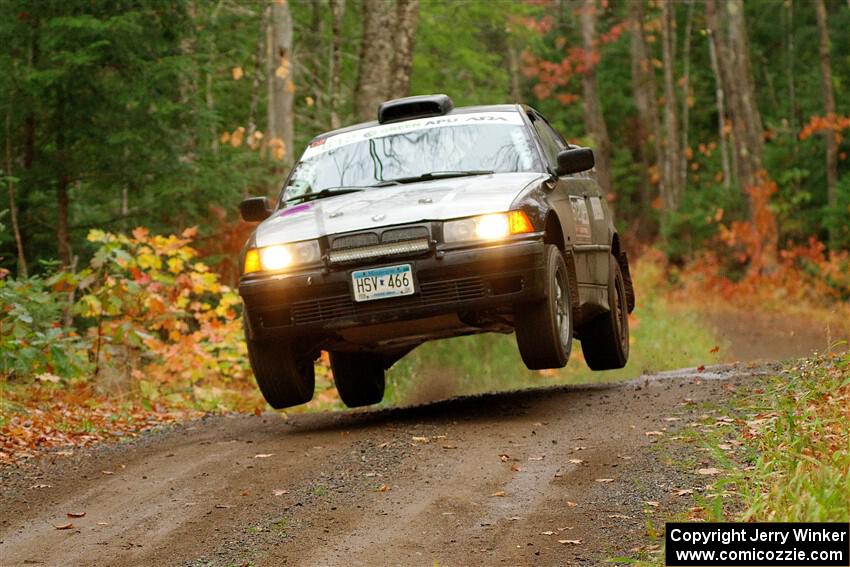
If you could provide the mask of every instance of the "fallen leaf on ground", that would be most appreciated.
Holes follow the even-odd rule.
[[[514,463],[512,464],[511,465],[511,471],[515,472],[519,472],[522,470]]]
[[[85,516],[87,512],[83,511],[81,512],[67,512],[66,515],[71,518],[80,518]]]
[[[645,504],[652,507],[657,507],[659,506],[659,502],[655,501],[645,501]]]
[[[425,443],[429,443],[430,441],[431,440],[427,437],[417,436],[413,436],[412,439],[413,442]]]
[[[666,417],[665,416],[664,421],[671,422],[680,421],[681,419],[682,418],[674,417]]]
[[[614,482],[614,479],[612,478],[598,478],[594,481],[601,483],[609,483]]]
[[[276,496],[281,496],[289,493],[289,490],[285,489],[274,489],[273,491],[273,495]]]
[[[709,352],[712,354],[716,354],[720,349],[719,345],[715,345]]]
[[[456,449],[459,447],[456,445],[449,444],[446,444],[442,445],[443,450],[444,449]]]
[[[720,469],[713,467],[707,468],[701,468],[697,470],[697,474],[701,475],[710,476],[716,475],[722,472]]]
[[[115,473],[112,471],[102,470],[101,473],[105,475],[112,475]]]
[[[527,459],[530,461],[540,461],[544,460],[545,456],[534,456]]]
[[[384,448],[388,446],[389,444],[389,442],[383,442],[385,443],[381,443],[378,447],[380,448]]]
[[[499,457],[502,462],[507,462],[509,459],[510,461],[510,456],[507,454],[499,454]]]
[[[541,535],[544,535],[549,536],[554,535],[555,532],[553,531],[547,530],[549,531],[545,531],[541,532]]]
[[[378,492],[386,492],[390,490],[390,489],[389,485],[385,484],[381,484],[376,490]]]
[[[109,525],[108,522],[97,522],[97,525],[101,526],[105,526]]]
[[[223,509],[232,508],[233,506],[234,505],[224,504],[217,504],[216,503],[215,508],[219,509]]]
[[[45,484],[37,484],[30,486],[29,489],[38,489],[51,488],[52,486],[53,485]]]
[[[701,365],[696,368],[697,372],[701,372],[700,373],[705,371],[705,365]]]
[[[573,464],[581,464],[585,462],[584,460],[580,459],[569,459],[569,462]]]
[[[588,448],[584,446],[575,446],[577,447],[573,447],[574,452],[575,451],[585,450]]]
[[[504,491],[498,491],[490,495],[492,497],[504,497],[506,496],[506,492]]]
[[[54,525],[54,528],[60,530],[72,529],[74,527],[72,523],[70,522],[64,524],[58,525]]]
[[[623,514],[612,514],[607,517],[610,519],[631,519],[631,517]]]
[[[689,495],[694,493],[694,489],[673,489],[673,494],[677,496]]]
[[[272,456],[274,454],[267,454],[263,453],[254,455],[254,456],[255,459],[260,458],[267,458]]]
[[[661,431],[646,431],[644,434],[647,436],[662,436],[665,434]]]
[[[558,540],[558,543],[563,544],[580,545],[583,541],[579,539],[575,540],[563,539],[565,540]]]
[[[568,507],[577,507],[578,505],[576,502],[568,501],[566,503]]]

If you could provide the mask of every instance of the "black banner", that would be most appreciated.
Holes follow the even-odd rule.
[[[686,567],[719,566],[750,567],[798,566],[811,567],[850,567],[850,524],[846,523],[666,523],[666,565]]]

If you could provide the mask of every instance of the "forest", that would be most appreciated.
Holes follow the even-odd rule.
[[[630,254],[643,259],[649,287],[668,286],[685,296],[779,306],[806,301],[830,309],[850,299],[850,144],[845,137],[850,129],[850,4],[844,0],[502,0],[107,0],[0,0],[0,121],[0,182],[0,372],[5,388],[36,383],[47,387],[41,401],[50,399],[56,386],[104,395],[130,390],[145,408],[187,403],[198,409],[263,407],[241,387],[251,388],[240,319],[237,256],[253,226],[238,219],[238,204],[244,196],[277,196],[285,176],[309,141],[324,131],[373,119],[381,101],[413,94],[447,93],[457,106],[514,102],[536,107],[569,141],[595,149],[597,176]],[[329,399],[334,399],[326,361],[320,361]],[[647,317],[662,329],[657,313],[651,301]]]
[[[232,260],[248,229],[237,222],[236,206],[243,195],[276,195],[289,167],[312,137],[333,128],[373,118],[379,102],[404,95],[445,92],[459,105],[519,102],[537,108],[570,140],[596,149],[598,175],[622,229],[636,245],[656,244],[679,263],[708,248],[718,236],[747,240],[746,230],[726,232],[739,222],[764,222],[756,243],[768,261],[783,247],[816,238],[835,251],[850,246],[850,178],[847,173],[850,47],[844,32],[850,22],[850,6],[840,0],[734,0],[621,2],[600,0],[534,0],[510,2],[413,0],[212,1],[116,0],[107,2],[2,0],[0,33],[3,43],[0,109],[3,125],[0,267],[18,277],[85,265],[96,249],[86,238],[92,228],[123,233],[141,225],[156,233],[177,233],[197,225],[196,247],[233,284]]]

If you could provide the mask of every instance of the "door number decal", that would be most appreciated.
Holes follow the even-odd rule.
[[[576,232],[576,240],[579,242],[584,242],[588,243],[592,242],[591,231],[588,211],[585,198],[577,196],[570,196],[570,202],[573,214]]]

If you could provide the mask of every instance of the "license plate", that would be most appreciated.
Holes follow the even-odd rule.
[[[410,264],[405,264],[352,272],[352,282],[355,301],[361,302],[394,297],[410,295],[414,293],[413,272]]]

